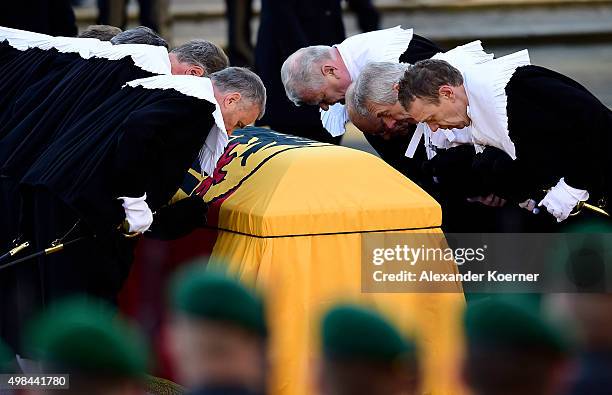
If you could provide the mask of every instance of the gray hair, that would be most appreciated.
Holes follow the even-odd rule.
[[[109,25],[89,25],[87,29],[81,32],[78,36],[80,38],[95,38],[101,41],[109,41],[118,34],[122,33],[121,29],[117,27]]]
[[[113,45],[124,44],[144,44],[169,48],[168,43],[160,36],[156,32],[149,28],[144,26],[138,26],[138,27],[124,31],[114,36],[110,41]]]
[[[287,96],[295,105],[299,106],[305,103],[304,96],[305,92],[311,92],[321,89],[325,82],[323,75],[317,71],[317,67],[325,61],[332,60],[331,47],[319,45],[300,49],[288,57],[281,67],[281,78]]]
[[[206,40],[191,40],[184,44],[173,49],[171,52],[176,55],[179,62],[202,67],[204,70],[204,76],[209,75],[229,67],[229,59],[223,50],[215,44]]]
[[[248,102],[259,107],[260,111],[258,119],[262,118],[265,112],[266,102],[266,89],[262,81],[258,75],[246,68],[238,67],[229,67],[214,73],[209,77],[217,89],[224,93],[237,92]]]
[[[373,62],[366,65],[355,82],[354,95],[354,103],[356,111],[363,116],[368,115],[369,111],[368,107],[369,103],[373,103],[387,105],[392,105],[396,103],[398,99],[398,95],[393,88],[394,84],[398,83],[409,66],[408,64],[387,62]]]
[[[345,106],[349,115],[350,116],[352,112],[356,112],[359,113],[357,109],[356,97],[355,93],[356,85],[355,81],[349,85],[349,86],[346,91],[345,96]]]
[[[432,103],[439,103],[439,88],[444,85],[459,86],[463,84],[463,78],[461,72],[446,61],[440,60],[428,59],[416,63],[405,72],[399,83],[399,93],[398,97],[401,104],[408,110],[413,102],[417,97]]]

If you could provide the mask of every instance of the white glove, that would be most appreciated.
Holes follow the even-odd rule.
[[[573,209],[579,202],[588,200],[589,196],[588,191],[574,188],[566,184],[563,177],[557,184],[557,185],[550,189],[542,201],[537,206],[545,206],[548,212],[557,218],[557,222],[560,222],[568,218],[569,215]]]
[[[141,197],[137,198],[125,197],[118,197],[123,201],[122,205],[125,212],[126,220],[129,225],[129,232],[144,233],[151,225],[153,221],[153,214],[146,202],[146,193]]]

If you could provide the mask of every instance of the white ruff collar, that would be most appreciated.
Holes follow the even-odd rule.
[[[22,51],[32,48],[47,50],[54,48],[63,53],[78,53],[81,58],[88,59],[94,57],[105,58],[111,60],[116,60],[130,56],[137,67],[156,74],[170,74],[171,69],[167,50],[163,47],[140,44],[129,44],[113,45],[109,42],[91,38],[57,37],[10,28],[0,27],[0,41],[7,40],[12,47]]]
[[[439,133],[433,133],[427,124],[419,123],[413,135],[405,155],[406,157],[413,158],[421,138],[424,136],[427,158],[431,160],[436,154],[435,148],[440,148],[447,149],[461,144],[472,143],[472,136],[469,128],[447,130],[441,128]],[[481,41],[478,40],[452,49],[444,53],[438,53],[431,58],[446,61],[456,68],[461,71],[472,66],[489,62],[494,58],[494,54],[485,53]]]
[[[523,50],[486,63],[466,69],[463,73],[465,90],[468,98],[468,115],[471,120],[470,128],[475,144],[482,146],[494,146],[504,151],[513,159],[517,158],[515,147],[509,136],[507,110],[507,99],[505,88],[514,73],[518,67],[530,65],[528,50]]]
[[[205,142],[200,151],[199,156],[201,170],[208,175],[212,175],[218,160],[223,153],[228,143],[228,135],[226,131],[223,118],[220,107],[215,98],[212,83],[210,79],[203,77],[198,77],[187,75],[163,75],[129,81],[125,86],[129,86],[133,87],[140,86],[147,89],[174,89],[186,95],[195,97],[209,102],[215,105],[215,110],[213,116],[215,122],[208,135]]]
[[[335,45],[340,54],[345,65],[353,82],[357,79],[362,69],[370,62],[398,62],[400,57],[407,49],[413,36],[413,29],[403,29],[399,26],[392,28],[355,35],[346,39],[342,43]],[[332,136],[336,137],[345,133],[345,126],[349,119],[347,111],[344,105],[338,103],[330,107],[329,111],[321,111],[321,120],[324,126]]]
[[[413,29],[402,29],[400,25],[392,28],[355,35],[346,39],[342,43],[335,45],[339,52],[350,74],[351,80],[355,81],[358,77],[362,69],[370,62],[398,62],[401,55],[406,51],[413,36]]]
[[[117,60],[129,56],[131,57],[135,65],[144,70],[157,74],[162,74],[171,75],[171,66],[167,49],[165,47],[142,44],[126,44],[112,45],[108,46],[98,46],[91,51],[91,57],[105,58],[111,60]]]

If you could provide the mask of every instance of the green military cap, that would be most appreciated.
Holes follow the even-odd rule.
[[[517,351],[534,351],[538,350],[555,354],[563,354],[569,350],[569,339],[565,336],[550,322],[540,315],[536,305],[525,298],[504,298],[498,297],[481,300],[468,305],[464,317],[464,323],[469,347],[476,347],[480,349],[505,349]]]
[[[26,346],[36,359],[44,363],[47,369],[57,369],[70,372],[121,377],[142,377],[147,369],[148,353],[142,338],[136,330],[116,315],[115,310],[103,302],[82,298],[72,298],[57,303],[44,312],[31,323],[29,330],[29,342]]]
[[[322,320],[322,346],[325,357],[331,359],[356,359],[385,362],[391,362],[399,358],[415,355],[416,349],[414,342],[408,340],[395,328],[378,313],[358,306],[348,304],[335,306],[325,314]]]
[[[226,322],[241,327],[264,337],[267,336],[267,331],[263,303],[260,297],[246,288],[237,281],[221,273],[207,271],[200,265],[194,265],[179,273],[174,279],[171,288],[171,303],[174,310],[190,317],[213,321]]]
[[[15,360],[15,354],[11,352],[11,350],[0,340],[0,374],[5,373],[13,373],[13,367]]]

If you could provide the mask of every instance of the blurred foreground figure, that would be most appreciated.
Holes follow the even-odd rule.
[[[569,344],[557,328],[542,318],[533,306],[529,306],[524,302],[487,299],[469,305],[465,315],[465,324],[467,343],[466,357],[463,368],[463,374],[465,382],[475,395],[514,395],[518,394],[541,395],[557,395],[562,393],[568,370]]]
[[[116,315],[110,307],[99,301],[76,298],[56,303],[33,321],[29,330],[26,345],[37,362],[41,362],[42,374],[69,374],[69,389],[38,391],[30,391],[29,394],[56,394],[131,395],[144,394],[143,387],[148,361],[148,352],[140,334],[126,322]]]
[[[569,247],[567,256],[562,255],[555,263],[565,273],[569,274],[572,281],[577,287],[573,293],[546,295],[545,306],[556,316],[565,322],[575,331],[578,341],[576,366],[569,380],[571,389],[563,395],[603,395],[610,394],[612,387],[612,321],[609,316],[612,311],[612,295],[610,291],[612,276],[612,251],[610,241],[612,237],[612,226],[601,221],[588,221],[569,228],[566,237],[572,243]]]
[[[87,29],[82,32],[78,35],[78,38],[95,38],[101,41],[109,41],[118,34],[122,32],[121,29],[114,26],[106,25],[89,25]]]
[[[612,309],[612,294],[605,294],[560,294],[550,296],[557,308],[563,309],[563,315],[576,327],[581,342],[577,359],[577,368],[570,380],[570,390],[565,394],[570,395],[608,395],[612,388],[612,327],[610,316]]]
[[[0,340],[0,374],[12,373],[16,373],[17,369],[14,362],[16,362],[14,353]]]
[[[416,345],[406,339],[391,325],[377,313],[360,307],[348,305],[341,305],[333,308],[324,316],[322,323],[322,363],[320,369],[319,383],[322,395],[410,395],[419,393],[419,368],[416,353]]]
[[[257,395],[266,393],[267,353],[267,331],[262,300],[237,282],[220,274],[208,273],[200,266],[194,266],[178,274],[173,283],[171,294],[173,318],[170,324],[170,348],[180,383],[186,386],[192,395]]]

